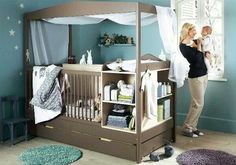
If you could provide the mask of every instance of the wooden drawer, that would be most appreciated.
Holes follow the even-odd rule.
[[[126,159],[136,161],[136,145],[129,144],[118,141],[111,140],[106,138],[94,136],[86,134],[79,132],[62,129],[54,127],[50,127],[46,125],[38,125],[37,130],[38,136],[46,138],[60,142],[72,145],[91,150],[95,151]]]

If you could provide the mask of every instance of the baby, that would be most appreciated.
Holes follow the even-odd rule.
[[[214,43],[213,39],[211,35],[212,31],[212,27],[210,26],[203,26],[201,31],[202,39],[201,37],[202,43],[202,50],[205,54],[205,58],[204,60],[209,74],[209,71],[210,73],[212,68],[211,63],[211,56],[214,50]]]

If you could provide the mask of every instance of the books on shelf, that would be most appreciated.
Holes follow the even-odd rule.
[[[163,101],[158,105],[158,109],[157,112],[158,110],[158,114],[157,121],[159,122],[166,119],[170,117],[170,99],[167,99]]]
[[[163,113],[164,109],[162,104],[161,104],[159,105],[158,106],[158,114],[157,121],[159,122],[163,120]]]
[[[164,113],[164,119],[166,119],[170,117],[170,99],[165,100],[163,101]]]

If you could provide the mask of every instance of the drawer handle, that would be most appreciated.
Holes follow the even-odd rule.
[[[54,127],[53,126],[45,125],[45,127],[50,129],[54,129]]]
[[[109,142],[113,141],[111,139],[103,138],[98,138],[103,141]]]

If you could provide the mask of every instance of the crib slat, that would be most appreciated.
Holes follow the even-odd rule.
[[[92,105],[92,101],[90,100],[92,100],[91,93],[91,76],[93,75],[89,75],[88,78],[88,85],[89,83],[88,90],[89,91],[88,94],[89,104],[88,108],[89,112],[89,119],[87,119],[91,121],[92,116],[91,118],[91,116],[92,112],[91,114],[92,108],[91,110]]]
[[[96,84],[92,82],[96,82],[93,80],[95,80],[95,76],[93,75],[91,75],[91,97],[93,100],[93,113],[92,111],[93,115],[93,119],[95,116],[95,106],[94,108],[95,102],[95,98],[96,96],[94,92],[94,85],[92,84]],[[91,119],[92,121],[92,118]]]
[[[64,94],[63,95],[64,102],[66,106],[66,111],[65,115],[68,117],[75,118],[92,121],[98,114],[98,113],[97,109],[95,112],[94,108],[95,98],[99,95],[101,91],[100,86],[100,82],[101,74],[90,72],[82,72],[78,71],[74,72],[70,71],[65,71],[65,69],[63,73],[67,73],[68,75],[68,80],[70,84],[70,89],[66,90]]]
[[[80,107],[80,103],[79,99],[80,101],[79,94],[79,76],[80,75],[76,74],[76,88],[77,86],[76,91],[76,99],[78,103],[76,113],[76,118],[79,118],[79,111]]]
[[[84,115],[85,120],[87,120],[87,102],[88,104],[87,95],[87,91],[86,93],[87,87],[87,82],[86,84],[87,80],[87,75],[85,75],[84,80],[85,89],[84,87],[85,98],[85,105],[84,109],[85,113],[85,117]]]

